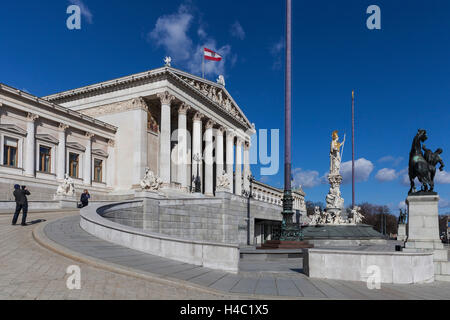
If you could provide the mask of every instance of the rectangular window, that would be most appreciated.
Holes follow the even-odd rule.
[[[18,165],[18,140],[16,139],[5,137],[4,144],[4,162],[3,164],[7,166],[17,167]]]
[[[49,147],[44,146],[40,146],[39,150],[39,171],[49,173],[51,173],[51,148]]]
[[[69,153],[69,173],[70,177],[77,178],[79,177],[79,155],[74,153]]]
[[[102,177],[102,172],[103,162],[102,160],[94,159],[94,181],[97,182],[101,183],[103,182]]]

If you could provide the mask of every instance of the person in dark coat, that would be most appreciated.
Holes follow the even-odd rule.
[[[12,224],[12,225],[16,225],[20,211],[22,211],[22,221],[21,225],[26,227],[26,223],[28,208],[28,203],[27,196],[31,194],[30,193],[25,186],[22,186],[22,190],[19,185],[15,184],[14,189],[15,189],[13,193],[16,203],[16,208],[13,219]]]
[[[90,195],[88,191],[89,190],[84,190],[84,191],[81,196],[80,203],[81,201],[81,208],[83,208],[87,206],[88,206],[89,201],[90,197]]]

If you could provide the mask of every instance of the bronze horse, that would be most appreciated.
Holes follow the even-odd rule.
[[[410,193],[416,193],[415,183],[414,181],[416,177],[422,184],[422,188],[421,190],[425,192],[429,191],[433,191],[434,184],[431,177],[428,163],[425,159],[422,152],[422,144],[428,139],[426,130],[419,130],[413,141],[411,150],[410,154],[409,165],[409,177],[411,185]]]

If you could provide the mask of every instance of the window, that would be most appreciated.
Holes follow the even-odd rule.
[[[4,145],[4,162],[3,164],[7,166],[17,167],[18,165],[18,141],[19,140],[6,137],[5,136]]]
[[[69,153],[69,173],[70,177],[77,178],[79,177],[79,155],[74,153]]]
[[[102,172],[103,162],[102,160],[94,159],[94,181],[97,182],[101,183],[103,181],[102,176]]]
[[[40,146],[39,150],[39,171],[49,173],[51,172],[51,148],[49,147],[44,146]]]

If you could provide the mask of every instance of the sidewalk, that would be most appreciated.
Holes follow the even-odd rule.
[[[450,299],[450,283],[442,282],[436,282],[432,284],[414,285],[382,285],[381,290],[369,290],[366,284],[361,282],[353,282],[311,279],[300,273],[298,269],[293,269],[288,272],[258,272],[256,267],[252,270],[247,263],[246,271],[236,275],[187,264],[150,255],[116,245],[96,238],[87,233],[79,227],[79,216],[73,216],[48,223],[43,229],[42,236],[48,237],[47,246],[54,246],[57,251],[78,260],[88,263],[90,262],[98,267],[113,271],[132,274],[137,277],[147,277],[175,282],[187,287],[192,286],[208,290],[212,293],[230,295],[243,298],[248,297],[263,298],[344,299]]]

